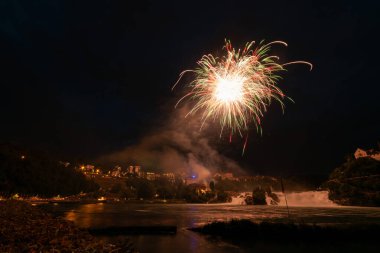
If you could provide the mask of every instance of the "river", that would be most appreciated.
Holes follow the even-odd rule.
[[[231,204],[153,204],[119,203],[75,204],[61,204],[50,206],[50,210],[73,222],[80,227],[87,228],[115,226],[173,225],[178,227],[177,235],[151,235],[129,236],[138,252],[203,252],[207,253],[214,252],[222,253],[229,252],[246,252],[246,250],[236,246],[189,231],[186,228],[203,224],[214,220],[247,219],[255,221],[267,220],[276,221],[287,221],[288,215],[286,206],[251,206],[235,204],[236,200]],[[341,223],[380,223],[380,208],[358,207],[343,207],[337,206],[331,202],[323,202],[324,197],[320,195],[325,193],[311,192],[288,197],[290,206],[289,211],[291,218],[303,222],[330,225]],[[274,246],[257,244],[256,248],[260,253],[262,248],[267,249]],[[316,206],[311,197],[321,202],[323,206]],[[294,248],[287,248],[289,252],[295,252]],[[284,246],[275,246],[275,250]],[[300,252],[306,249],[302,248]]]

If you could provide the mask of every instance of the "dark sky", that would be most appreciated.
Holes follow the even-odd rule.
[[[304,66],[291,66],[279,86],[289,96],[295,100],[295,104],[287,103],[284,116],[278,105],[272,106],[263,121],[263,136],[251,131],[246,155],[241,157],[241,145],[216,140],[212,143],[218,151],[234,159],[246,168],[266,174],[297,173],[313,174],[329,172],[343,161],[346,154],[354,152],[356,147],[375,148],[380,140],[379,49],[377,38],[380,28],[380,9],[377,1],[207,1],[128,1],[124,0],[62,1],[51,0],[29,1],[12,0],[0,2],[0,58],[2,63],[0,79],[0,110],[1,114],[0,141],[11,141],[30,147],[48,150],[66,159],[92,159],[136,143],[146,133],[160,127],[171,114],[175,103],[181,94],[181,89],[172,92],[171,87],[182,70],[195,67],[195,63],[203,54],[220,52],[225,38],[231,39],[234,45],[240,46],[251,40],[285,40],[289,45],[288,49],[279,47],[274,50],[284,61],[307,60],[315,64],[312,73]]]

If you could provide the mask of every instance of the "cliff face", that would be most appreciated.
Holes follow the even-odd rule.
[[[329,191],[329,198],[336,203],[342,205],[372,206],[380,206],[380,161],[367,157],[365,158],[353,159],[349,159],[343,164],[332,172],[326,184]]]

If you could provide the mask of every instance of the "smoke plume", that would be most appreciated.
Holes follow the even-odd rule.
[[[144,170],[160,170],[178,173],[197,174],[199,180],[207,179],[211,175],[216,172],[225,171],[242,173],[240,166],[232,160],[222,155],[214,148],[209,143],[208,139],[205,135],[205,131],[200,131],[200,123],[196,117],[191,117],[185,118],[186,109],[180,109],[175,112],[170,120],[168,120],[166,125],[147,134],[135,145],[129,146],[122,150],[100,157],[98,162],[105,163],[103,162],[125,165],[139,165],[143,166]],[[213,133],[217,136],[217,131]]]

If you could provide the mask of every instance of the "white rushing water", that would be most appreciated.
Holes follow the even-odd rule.
[[[329,207],[338,206],[338,205],[331,201],[328,197],[328,191],[307,191],[303,192],[299,192],[285,193],[286,195],[287,201],[289,206],[293,206],[314,207]],[[283,193],[281,192],[276,192],[276,193],[280,200],[279,204],[280,206],[284,206],[286,205],[285,201],[285,197]]]
[[[328,199],[328,191],[306,191],[304,192],[294,192],[286,193],[287,202],[289,206],[315,207],[332,207],[339,206]],[[248,192],[240,194],[238,197],[233,197],[231,204],[234,205],[246,205],[244,200],[246,195],[252,195]],[[279,201],[278,206],[285,206],[286,204],[285,197],[284,193],[280,192],[274,192],[279,197]],[[267,202],[269,206],[271,203],[271,198],[267,196]]]

